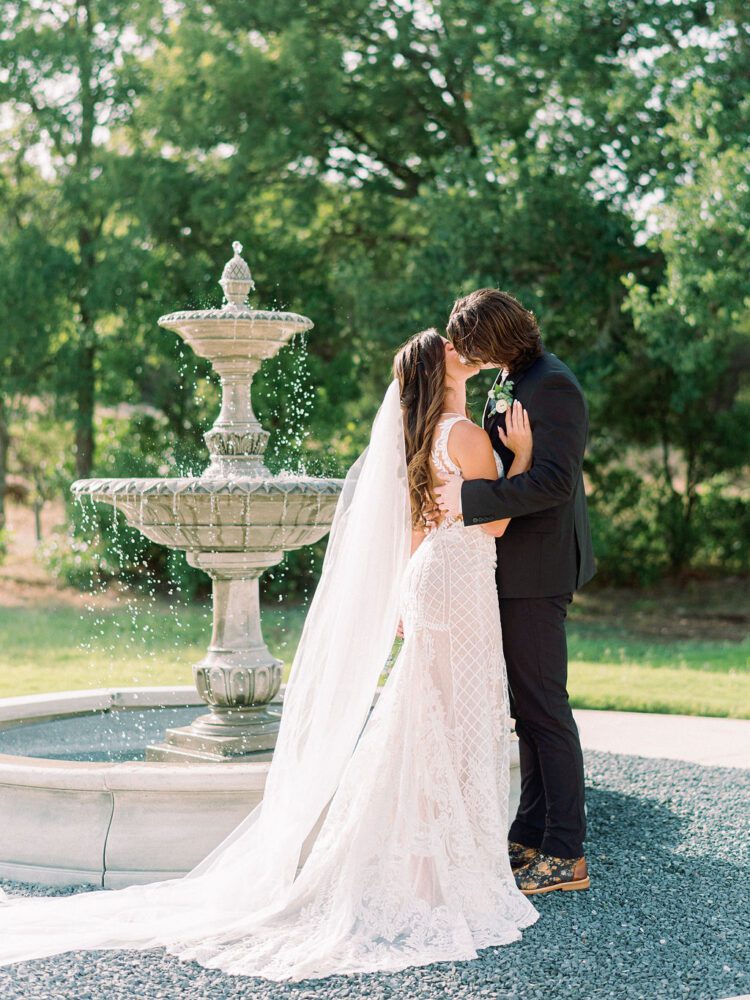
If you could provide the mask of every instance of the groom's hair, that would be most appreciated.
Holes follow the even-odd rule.
[[[509,293],[493,288],[481,288],[462,298],[457,299],[453,306],[446,330],[447,336],[461,356],[473,364],[495,364],[499,367],[507,366],[512,370],[531,362],[542,353],[543,347],[541,336],[534,313],[526,309]]]

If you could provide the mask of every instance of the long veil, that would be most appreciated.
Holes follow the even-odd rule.
[[[192,870],[182,877],[114,890],[95,890],[62,897],[19,898],[0,892],[0,965],[76,950],[166,947],[176,955],[201,941],[237,937],[283,909],[293,890],[302,849],[334,793],[364,727],[381,672],[389,654],[398,621],[400,585],[410,552],[410,523],[405,450],[398,382],[392,381],[376,416],[369,444],[347,474],[334,517],[321,577],[307,616],[285,696],[281,726],[262,802]]]

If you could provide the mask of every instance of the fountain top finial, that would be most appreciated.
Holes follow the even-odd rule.
[[[247,295],[255,286],[250,270],[246,262],[241,256],[243,248],[242,244],[236,240],[231,244],[235,255],[225,264],[220,282],[226,298],[225,309],[229,310],[243,307],[247,305]]]

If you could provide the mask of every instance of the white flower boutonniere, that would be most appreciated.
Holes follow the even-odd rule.
[[[499,384],[494,386],[488,393],[490,405],[490,412],[494,412],[500,414],[505,413],[510,407],[514,399],[513,392],[514,382],[506,378]]]

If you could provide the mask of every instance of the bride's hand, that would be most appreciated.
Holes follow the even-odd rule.
[[[533,448],[533,437],[530,425],[528,413],[516,399],[506,413],[505,430],[498,425],[498,432],[500,439],[504,446],[514,453],[519,460],[530,466]]]

